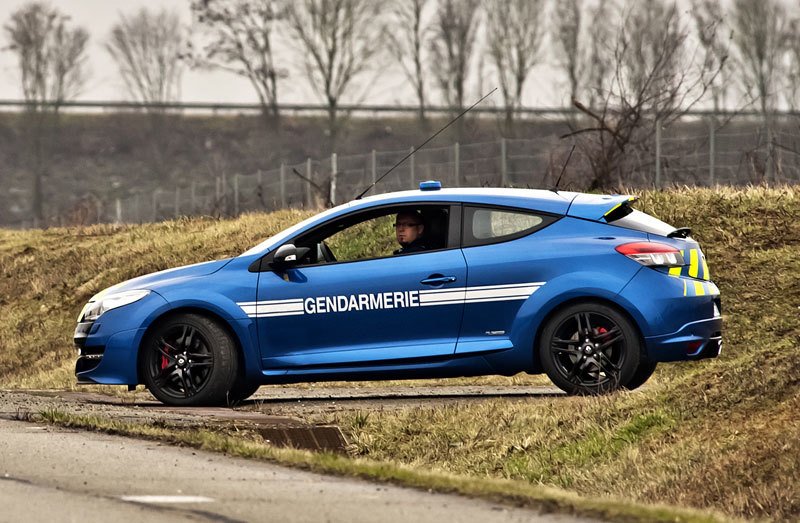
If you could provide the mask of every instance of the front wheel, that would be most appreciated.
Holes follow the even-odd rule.
[[[632,382],[640,362],[640,342],[636,329],[628,318],[615,309],[604,304],[588,302],[569,306],[555,314],[548,322],[543,330],[539,350],[542,366],[554,384],[569,394],[595,394],[613,391]]]
[[[226,330],[207,317],[195,314],[183,314],[171,318],[157,327],[147,337],[142,347],[141,374],[144,384],[156,398],[167,405],[184,406],[217,405],[224,404],[236,381],[238,364],[235,343]]]

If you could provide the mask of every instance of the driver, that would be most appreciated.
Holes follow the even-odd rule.
[[[396,238],[401,248],[394,251],[395,255],[412,253],[423,251],[427,249],[423,235],[424,231],[424,225],[422,217],[420,213],[416,211],[401,211],[396,216],[394,226],[396,234]]]

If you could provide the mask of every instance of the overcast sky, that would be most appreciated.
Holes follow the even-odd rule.
[[[118,19],[120,13],[130,14],[144,6],[156,9],[163,7],[176,10],[187,25],[190,23],[190,0],[51,0],[50,4],[72,17],[72,23],[86,28],[90,34],[88,60],[91,73],[87,84],[78,100],[124,100],[129,98],[117,72],[116,66],[103,45],[112,26]],[[185,101],[251,103],[258,102],[253,89],[246,79],[221,71],[186,71],[183,78],[181,100]],[[372,86],[363,103],[414,105],[415,99],[412,91],[399,72],[382,72],[380,77],[366,76],[361,81]],[[558,97],[554,95],[553,73],[538,67],[529,79],[524,100],[526,106],[552,106],[558,103]],[[19,74],[15,54],[4,50],[0,55],[0,99],[20,99]],[[320,101],[302,80],[279,86],[279,101],[285,103],[316,103]],[[11,13],[31,0],[0,0],[0,27],[5,25]],[[5,30],[0,32],[0,50],[7,45]],[[494,104],[501,104],[501,98],[496,94]],[[494,87],[484,82],[484,90]]]

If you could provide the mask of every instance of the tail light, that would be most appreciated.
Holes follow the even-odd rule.
[[[620,245],[615,248],[616,251],[643,265],[650,266],[677,267],[685,265],[684,259],[680,251],[676,248],[670,245],[654,242],[635,242]]]

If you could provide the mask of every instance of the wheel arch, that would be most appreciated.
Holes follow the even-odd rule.
[[[544,372],[541,365],[539,353],[540,349],[540,342],[543,331],[553,317],[561,311],[566,308],[579,303],[592,303],[599,304],[611,307],[624,316],[631,322],[639,338],[641,355],[647,356],[644,338],[641,327],[634,315],[621,304],[610,299],[594,295],[587,295],[583,296],[574,296],[560,302],[549,310],[538,324],[535,331],[532,348],[533,354],[533,373],[540,373]]]
[[[240,376],[245,376],[247,368],[250,368],[250,361],[247,356],[244,342],[241,334],[233,324],[232,320],[213,310],[197,306],[187,306],[173,308],[165,311],[153,319],[147,327],[141,338],[140,342],[137,348],[136,365],[137,379],[138,383],[142,383],[142,368],[143,348],[151,333],[173,317],[185,314],[194,314],[206,317],[216,322],[219,326],[223,328],[233,341],[236,348],[237,357],[240,364]],[[246,348],[250,348],[249,342]]]

